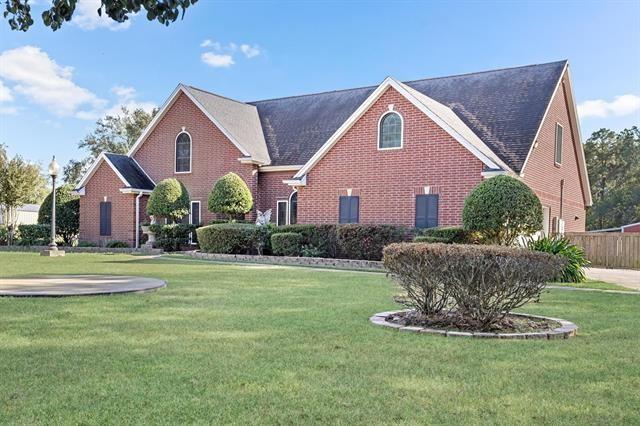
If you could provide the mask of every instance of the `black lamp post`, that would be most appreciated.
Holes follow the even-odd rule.
[[[52,201],[51,224],[51,240],[49,245],[49,249],[41,252],[41,255],[48,256],[64,256],[64,251],[58,250],[57,245],[55,241],[56,235],[56,179],[59,173],[59,166],[55,159],[55,155],[48,167],[49,176],[50,174],[52,181]]]

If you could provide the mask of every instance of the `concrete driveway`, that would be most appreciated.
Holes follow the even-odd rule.
[[[601,281],[620,285],[632,289],[640,290],[640,270],[621,269],[586,268],[586,274],[589,279]]]

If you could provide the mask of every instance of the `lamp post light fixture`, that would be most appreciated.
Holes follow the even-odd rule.
[[[40,255],[52,257],[59,256],[64,256],[65,252],[61,250],[58,250],[55,240],[56,236],[56,179],[59,173],[60,168],[54,156],[48,168],[49,175],[51,176],[52,182],[52,201],[51,224],[51,239],[48,250],[42,250]]]

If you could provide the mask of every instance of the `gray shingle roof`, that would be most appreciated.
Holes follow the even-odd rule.
[[[259,118],[257,110],[255,106],[230,99],[186,85],[185,88],[202,106],[209,114],[217,120],[220,124],[250,155],[254,159],[268,164],[270,160]]]
[[[131,188],[147,190],[153,190],[155,186],[149,178],[134,159],[125,155],[109,153],[104,154],[113,165],[129,184]]]
[[[566,64],[566,60],[557,62],[406,82],[412,88],[451,108],[470,129],[506,163],[517,173],[522,167],[556,85]],[[375,86],[252,102],[257,107],[272,165],[301,165],[306,163],[311,157],[374,90]]]

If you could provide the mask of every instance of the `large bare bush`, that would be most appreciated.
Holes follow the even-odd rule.
[[[422,315],[433,316],[448,307],[479,330],[486,330],[504,318],[508,312],[538,298],[546,283],[554,277],[563,266],[563,260],[557,256],[522,249],[493,246],[485,246],[405,243],[389,245],[384,252],[384,264],[407,294],[410,305],[417,309]]]

